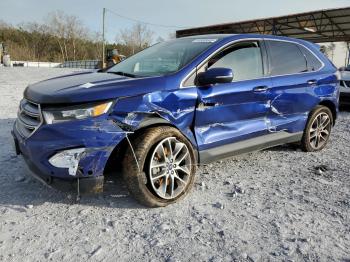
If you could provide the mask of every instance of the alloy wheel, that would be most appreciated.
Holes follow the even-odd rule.
[[[168,137],[157,144],[150,158],[149,173],[150,182],[155,193],[160,197],[164,199],[173,199],[180,195],[186,188],[190,180],[191,172],[191,156],[188,147],[183,143],[179,141],[174,137]]]
[[[315,150],[319,149],[324,146],[324,145],[327,141],[329,137],[331,128],[331,120],[328,114],[321,112],[321,113],[317,115],[311,125],[309,133],[309,142],[312,148],[316,149]]]

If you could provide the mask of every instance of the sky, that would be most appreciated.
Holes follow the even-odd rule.
[[[245,0],[129,0],[125,1],[117,0],[100,0],[96,1],[90,0],[0,0],[0,20],[13,25],[17,25],[23,22],[36,22],[43,23],[49,13],[57,10],[61,10],[67,14],[79,17],[82,21],[91,31],[102,32],[102,9],[107,7],[106,20],[106,40],[111,43],[116,42],[116,37],[120,31],[131,27],[136,22],[119,17],[114,13],[137,20],[153,24],[164,25],[162,26],[148,26],[154,33],[154,41],[160,36],[166,40],[170,33],[174,33],[178,29],[188,28],[228,22],[233,22],[277,16],[281,16],[295,13],[312,11],[316,10],[346,7],[350,6],[350,0],[265,0],[261,1]],[[337,44],[335,55],[333,61],[337,66],[343,66],[346,50],[342,44]]]
[[[167,0],[129,0],[125,1],[117,0],[100,0],[96,1],[88,0],[0,0],[0,19],[10,24],[15,25],[25,22],[43,22],[45,17],[51,12],[57,10],[61,10],[68,14],[78,16],[88,28],[93,31],[102,31],[102,11],[103,7],[125,16],[150,23],[168,26],[175,26],[180,28],[153,26],[148,27],[155,32],[154,37],[160,36],[166,39],[169,34],[177,29],[201,26],[220,23],[241,21],[251,19],[285,15],[295,13],[331,8],[350,6],[350,0],[266,0],[262,1],[242,0],[175,0],[171,1]],[[109,42],[114,42],[117,35],[121,30],[132,26],[135,22],[118,17],[113,13],[107,10],[106,17],[106,37]]]

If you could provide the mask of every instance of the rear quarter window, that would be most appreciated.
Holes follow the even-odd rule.
[[[305,56],[307,61],[307,65],[308,71],[315,71],[319,70],[322,66],[322,64],[320,61],[313,53],[303,46],[300,45],[299,47],[302,52]]]

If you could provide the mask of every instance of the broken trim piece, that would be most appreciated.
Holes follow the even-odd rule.
[[[134,149],[128,136],[128,133],[125,133],[126,137],[126,139],[128,142],[131,149],[136,163],[138,168],[138,171],[141,172],[140,166],[135,153]]]
[[[68,174],[72,176],[76,176],[78,170],[79,164],[80,159],[82,158],[84,153],[87,150],[84,148],[76,148],[74,149],[64,150],[57,153],[51,157],[48,161],[52,166],[59,168],[67,168],[68,170]]]

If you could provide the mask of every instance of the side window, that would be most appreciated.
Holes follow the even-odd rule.
[[[213,57],[208,61],[207,68],[217,68],[222,67],[227,68],[231,68],[233,72],[233,81],[246,80],[258,78],[263,76],[263,65],[262,60],[261,49],[258,42],[243,42],[234,45],[224,50],[218,54]]]
[[[322,64],[317,57],[313,54],[306,48],[303,46],[299,46],[300,50],[302,51],[305,56],[307,61],[307,65],[308,71],[315,71],[319,70],[322,66]]]
[[[270,75],[280,75],[300,73],[303,72],[307,72],[307,63],[305,57],[296,44],[291,43],[287,42],[277,41],[273,41],[269,40],[271,41],[266,41],[269,50],[270,60]]]

